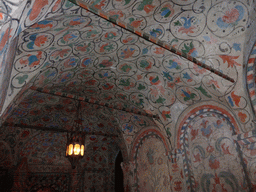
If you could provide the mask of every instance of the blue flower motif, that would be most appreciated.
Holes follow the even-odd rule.
[[[233,47],[236,51],[241,51],[241,46],[240,48],[241,44],[235,43],[234,42]]]
[[[133,131],[133,125],[125,124],[124,129],[125,132],[127,130],[129,133]]]

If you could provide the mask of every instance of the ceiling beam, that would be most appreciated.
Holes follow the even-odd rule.
[[[93,100],[87,99],[89,98],[77,96],[73,94],[69,94],[57,91],[53,91],[46,88],[40,88],[35,86],[31,86],[30,89],[35,91],[43,93],[61,97],[75,100],[82,101],[87,102],[85,103],[93,104],[101,106],[112,109],[134,114],[148,117],[153,118],[160,119],[158,115],[155,115],[149,114],[143,111],[136,111],[136,109],[122,108],[118,108],[110,104],[107,104],[99,101]]]
[[[24,129],[31,129],[43,131],[55,132],[60,133],[60,132],[65,133],[71,132],[71,131],[63,129],[56,127],[46,127],[30,125],[22,124],[17,124],[4,122],[2,125],[2,127],[6,126],[13,127],[18,127]],[[107,134],[99,132],[87,132],[83,131],[82,134],[87,135],[97,135],[109,137],[116,137],[119,135],[115,134]]]
[[[128,23],[126,23],[123,21],[119,19],[114,17],[103,11],[92,6],[93,2],[93,1],[89,4],[86,3],[81,0],[68,0],[71,2],[102,18],[136,35],[152,43],[161,47],[166,50],[182,57],[205,69],[233,83],[235,82],[234,79],[211,67],[205,64],[194,57],[188,54],[181,51],[181,50],[177,49],[169,44],[168,42],[163,41],[158,38],[156,38],[151,35],[147,33],[146,33],[138,28],[132,26]]]

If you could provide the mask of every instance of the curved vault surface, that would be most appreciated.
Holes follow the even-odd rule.
[[[173,127],[178,116],[184,108],[201,101],[214,100],[233,109],[240,123],[246,125],[252,118],[249,114],[250,109],[245,92],[242,88],[242,78],[238,78],[242,73],[242,60],[244,32],[249,22],[249,4],[244,1],[232,1],[228,3],[218,1],[212,6],[208,2],[202,6],[198,1],[186,1],[181,4],[174,0],[170,2],[154,1],[129,1],[125,3],[121,1],[104,3],[96,2],[92,5],[97,9],[104,10],[128,23],[145,31],[153,36],[168,42],[183,52],[187,53],[235,79],[235,84],[231,83],[196,65],[145,40],[95,15],[72,4],[67,1],[63,3],[61,8],[64,15],[51,17],[55,14],[49,14],[48,18],[30,26],[19,34],[8,93],[9,100],[13,98],[23,87],[31,83],[34,89],[42,88],[55,94],[59,92],[65,95],[73,95],[73,97],[83,97],[90,101],[96,101],[119,108],[145,112],[149,114],[158,114],[164,124],[172,123]],[[227,14],[228,10],[235,11],[239,17],[231,18]],[[8,118],[16,118],[18,106]],[[27,112],[27,119],[33,119],[30,112]],[[218,12],[219,7],[224,11]]]

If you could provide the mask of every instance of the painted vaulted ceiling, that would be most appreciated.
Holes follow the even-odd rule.
[[[211,0],[205,1],[185,0],[159,1],[145,0],[116,0],[74,1],[77,5],[69,1],[59,1],[41,0],[39,1],[23,1],[12,4],[8,2],[2,5],[9,13],[0,17],[3,21],[1,31],[1,81],[2,120],[8,123],[13,123],[46,127],[56,127],[68,130],[72,125],[75,115],[77,100],[81,100],[83,105],[84,131],[90,131],[123,135],[125,143],[129,146],[133,136],[143,128],[157,125],[170,137],[176,133],[175,127],[178,117],[186,108],[196,105],[201,102],[213,101],[230,109],[240,124],[244,132],[252,129],[253,111],[245,80],[246,73],[245,69],[255,37],[252,32],[255,28],[251,8],[254,1],[227,1]],[[171,46],[173,50],[169,50],[163,43]],[[121,21],[126,24],[121,26],[116,20]],[[5,24],[13,18],[11,25]],[[144,35],[140,36],[139,30],[143,31]]]

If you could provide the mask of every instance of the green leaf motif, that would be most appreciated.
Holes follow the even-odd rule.
[[[23,84],[28,77],[28,75],[25,75],[21,76],[15,78],[17,79],[19,84]]]
[[[128,65],[125,65],[121,67],[121,70],[125,72],[129,72],[132,68],[132,67]]]
[[[125,87],[130,85],[130,79],[124,80],[125,79],[121,79],[119,85],[124,86],[125,86]]]
[[[65,28],[57,28],[53,30],[56,31],[58,31],[56,32],[63,30]]]
[[[170,114],[165,114],[166,119],[167,118],[171,118]]]
[[[141,60],[140,65],[141,68],[145,68],[149,66],[149,65],[148,61],[144,60]]]
[[[159,97],[156,101],[156,103],[162,103],[167,99],[165,99],[161,97]]]
[[[89,38],[93,36],[94,35],[98,34],[99,32],[96,30],[93,30],[89,31],[86,35],[87,38]]]
[[[65,42],[62,38],[61,41],[61,43],[65,44],[66,42],[66,40]]]
[[[143,0],[143,2],[138,6],[137,10],[142,11],[143,10],[145,5],[149,5],[152,4],[153,0]]]
[[[174,21],[174,26],[182,26],[182,25],[179,20],[175,22]]]
[[[129,4],[131,0],[125,0],[125,4],[123,5],[125,5]]]
[[[186,101],[191,100],[195,98],[195,96],[198,96],[194,93],[191,93],[189,97],[184,97],[184,101]]]
[[[166,133],[170,138],[172,135],[170,131],[170,128],[168,127],[166,131]]]
[[[140,84],[139,85],[138,90],[142,90],[146,88],[144,85]]]
[[[201,91],[201,93],[209,98],[213,97],[212,96],[208,94],[208,92],[201,86],[197,88],[196,89],[200,91]]]
[[[185,49],[182,49],[183,54],[184,53],[187,53],[188,54],[190,50],[192,50],[194,47],[193,43],[191,41],[188,47],[185,43],[184,46]]]
[[[111,44],[104,47],[104,49],[108,51],[110,51],[114,49],[113,44]]]
[[[167,7],[165,7],[160,10],[163,11],[167,9]]]

